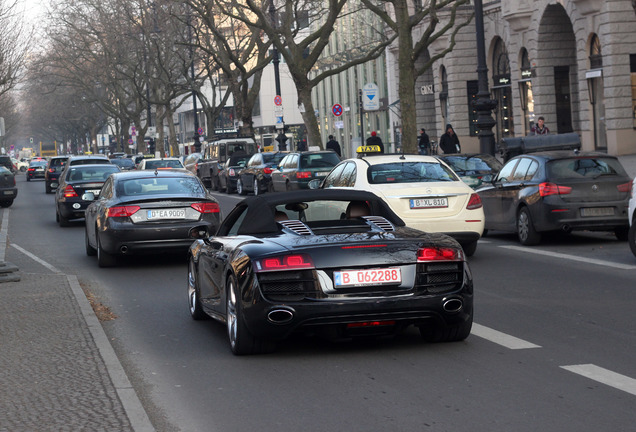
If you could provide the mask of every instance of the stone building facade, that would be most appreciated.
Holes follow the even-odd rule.
[[[542,115],[552,133],[577,132],[581,137],[583,151],[597,150],[617,155],[636,153],[636,11],[632,0],[498,0],[484,2],[485,39],[490,93],[499,104],[493,113],[497,125],[493,130],[498,143],[502,138],[526,135],[538,117]],[[445,124],[451,123],[458,134],[464,151],[477,152],[479,148],[475,118],[471,103],[477,91],[477,70],[475,22],[462,29],[457,38],[457,44],[451,53],[435,63],[432,69],[419,78],[416,86],[418,119],[435,141],[444,131]],[[397,98],[396,53],[389,49],[387,53],[388,100]],[[392,114],[390,121],[392,127],[399,128],[399,114]],[[446,41],[439,41],[428,49],[433,53],[441,49]],[[473,6],[466,6],[462,13],[470,16]]]

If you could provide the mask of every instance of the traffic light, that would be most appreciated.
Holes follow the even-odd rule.
[[[151,153],[155,153],[155,140],[151,138],[149,141],[148,146],[149,152]]]

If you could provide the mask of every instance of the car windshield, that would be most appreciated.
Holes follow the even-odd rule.
[[[388,163],[373,165],[368,169],[369,182],[373,184],[407,183],[453,181],[459,181],[455,174],[442,164],[427,162],[396,162],[394,163]]]
[[[69,167],[66,177],[66,181],[105,181],[109,175],[120,170],[116,166],[112,165],[113,166],[101,166],[87,167],[85,166]]]
[[[179,168],[183,168],[182,163],[178,160],[167,160],[147,160],[145,164],[145,169]]]
[[[35,161],[30,163],[30,167],[37,167],[46,166],[47,162],[45,161]]]
[[[486,172],[499,171],[501,168],[501,164],[497,160],[493,160],[477,157],[455,156],[446,156],[442,159],[458,174],[463,175],[472,175]]]
[[[330,168],[338,164],[340,160],[336,154],[332,152],[325,153],[316,153],[302,154],[300,158],[300,166],[302,169],[319,168]]]
[[[188,177],[156,177],[152,178],[125,179],[117,183],[116,192],[118,196],[153,195],[178,194],[193,195],[205,194],[205,192],[201,185],[196,178]]]
[[[621,176],[627,176],[626,172],[618,160],[614,158],[604,157],[589,157],[587,158],[578,158],[553,160],[547,164],[548,177],[553,180],[592,178],[596,178],[605,175],[612,176],[616,175]]]

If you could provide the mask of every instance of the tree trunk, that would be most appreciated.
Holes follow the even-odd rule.
[[[402,151],[405,153],[412,153],[417,154],[417,139],[418,133],[416,113],[415,94],[415,65],[412,57],[413,49],[413,42],[411,30],[409,24],[409,12],[407,7],[395,9],[396,15],[401,13],[402,17],[397,17],[396,22],[401,24],[398,35],[399,80],[398,89],[400,104],[402,135]]]
[[[301,113],[307,130],[307,146],[319,146],[322,150],[324,147],[320,135],[318,122],[312,102],[311,97],[311,88],[298,86],[297,88],[299,105],[301,102],[304,107],[304,112]]]
[[[168,142],[169,140],[170,155],[175,157],[180,155],[180,151],[176,137],[176,130],[175,126],[174,121],[173,111],[171,107],[167,107],[165,116],[167,121],[169,133]]]
[[[165,145],[163,125],[165,114],[163,105],[158,104],[156,107],[156,135],[156,149],[160,154],[161,157],[164,157],[166,152]]]

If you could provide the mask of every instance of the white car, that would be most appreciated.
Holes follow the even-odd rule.
[[[631,251],[636,257],[636,216],[635,212],[636,206],[636,177],[632,183],[631,194],[630,201],[629,199],[628,215],[630,226],[628,236],[628,240]]]
[[[402,155],[376,155],[368,154],[358,158],[348,159],[336,165],[319,185],[315,183],[309,186],[325,188],[349,188],[370,191],[383,198],[396,213],[401,217],[407,226],[424,231],[445,233],[456,239],[462,246],[466,255],[473,255],[484,229],[484,213],[480,197],[453,172],[446,164],[431,156],[406,154]]]
[[[138,167],[139,170],[144,170],[167,169],[185,169],[185,168],[181,161],[177,158],[150,158],[146,159],[142,159]]]

